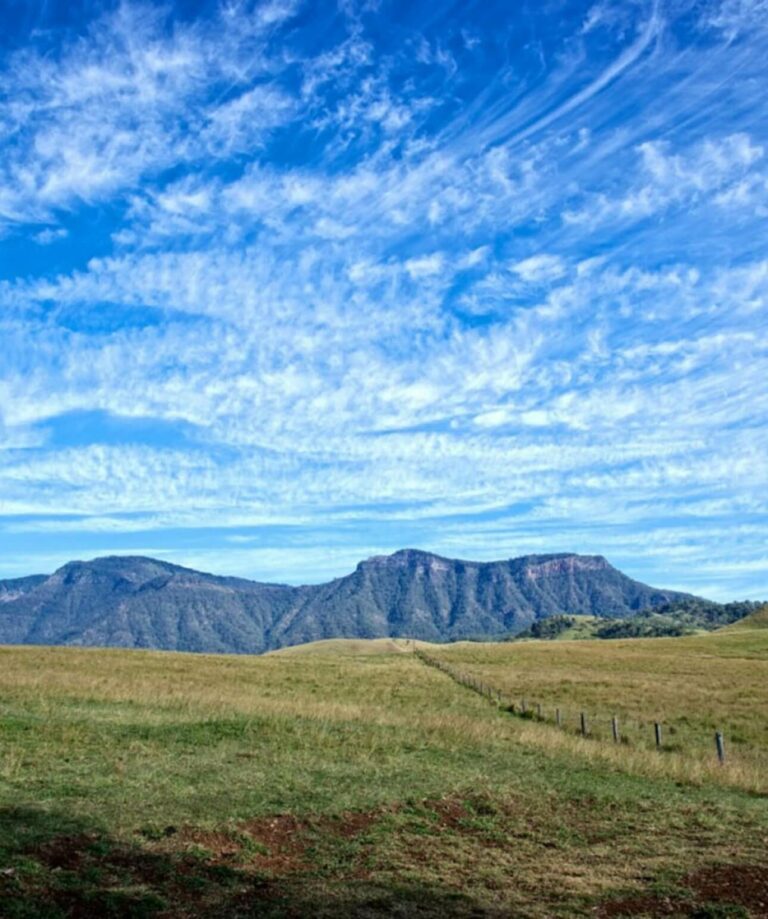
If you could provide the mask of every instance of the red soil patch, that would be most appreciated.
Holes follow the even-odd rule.
[[[617,919],[621,917],[644,916],[650,917],[693,916],[700,914],[704,907],[714,905],[743,907],[754,919],[763,919],[768,916],[768,867],[751,865],[717,865],[701,869],[685,877],[680,884],[691,891],[691,897],[640,895],[602,903],[596,914],[603,919]]]
[[[271,817],[260,818],[241,825],[241,829],[266,848],[266,854],[257,853],[253,857],[253,862],[263,869],[282,874],[291,873],[308,868],[304,859],[308,843],[306,836],[306,822],[291,815],[279,815]]]
[[[684,884],[691,888],[702,901],[716,902],[722,901],[743,906],[755,916],[768,918],[768,865],[761,866],[747,865],[719,865],[700,870],[688,876]]]
[[[470,814],[463,802],[454,798],[447,798],[445,799],[433,800],[425,802],[425,806],[436,813],[438,817],[440,825],[449,829],[468,832],[468,828],[462,824],[470,815]]]
[[[377,810],[368,812],[347,812],[337,816],[297,817],[286,813],[258,818],[238,824],[233,832],[225,829],[209,830],[191,826],[184,827],[153,846],[153,850],[169,853],[177,852],[190,844],[197,845],[211,853],[205,860],[208,864],[225,864],[242,868],[249,866],[275,874],[289,874],[308,869],[305,857],[307,849],[319,839],[331,837],[351,839],[365,832],[384,811]],[[251,848],[247,836],[258,845]]]

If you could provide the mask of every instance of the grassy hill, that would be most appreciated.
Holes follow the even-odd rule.
[[[353,655],[370,655],[387,654],[408,651],[411,644],[409,639],[399,639],[381,638],[379,639],[328,639],[296,645],[268,652],[266,656],[286,656],[327,654],[344,656]]]
[[[710,750],[685,749],[666,753],[578,738],[574,732],[512,716],[387,641],[328,643],[260,657],[28,647],[0,648],[0,916],[505,916],[554,917],[645,915],[704,915],[750,916],[766,893],[765,840],[768,836],[767,772],[755,758],[765,728],[768,633],[744,630],[693,639],[622,642],[559,642],[430,648],[496,680],[507,679],[510,692],[556,686],[580,704],[620,696],[626,705],[672,713],[672,685],[695,687],[681,694],[674,711],[696,724],[721,723],[728,737],[729,763],[719,768]],[[748,711],[756,725],[738,745],[734,732],[745,731]],[[660,657],[651,668],[648,644]]]
[[[750,615],[726,627],[729,630],[745,630],[768,629],[768,604]]]

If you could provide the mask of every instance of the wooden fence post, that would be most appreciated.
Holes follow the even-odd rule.
[[[719,762],[721,765],[725,763],[725,753],[724,738],[722,732],[717,731],[715,735],[716,749]]]
[[[613,739],[615,743],[620,743],[620,737],[618,721],[617,717],[613,715],[611,722],[612,731]]]
[[[588,729],[586,716],[584,712],[580,712],[580,718],[581,734],[586,737],[587,735]]]
[[[559,707],[555,709],[555,716],[556,724],[559,728],[561,725],[561,711]]]
[[[661,724],[655,721],[654,726],[654,730],[656,747],[659,749],[662,747],[662,731]]]

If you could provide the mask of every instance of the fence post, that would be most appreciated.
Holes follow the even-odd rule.
[[[586,716],[584,712],[580,712],[580,718],[581,734],[586,737],[588,729]]]
[[[611,722],[612,731],[613,739],[615,743],[620,743],[620,737],[618,721],[617,717],[613,715]]]
[[[526,714],[527,709],[526,706],[526,701],[524,697],[521,701],[521,712],[523,715]]]
[[[540,720],[542,717],[542,707],[540,703],[537,703],[536,710],[537,708],[537,716]]]
[[[655,721],[654,726],[654,730],[656,747],[659,749],[662,747],[662,731],[661,724]]]
[[[724,738],[722,732],[718,731],[715,734],[716,749],[719,762],[721,765],[725,763],[725,753]]]
[[[561,711],[559,707],[555,709],[555,716],[556,724],[559,728],[561,725]]]

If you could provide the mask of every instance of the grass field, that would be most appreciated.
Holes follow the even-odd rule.
[[[713,777],[759,791],[768,790],[768,632],[761,617],[717,632],[683,638],[634,639],[621,641],[531,642],[516,644],[465,643],[429,650],[434,656],[502,691],[504,704],[512,704],[552,723],[559,708],[565,736],[580,732],[580,713],[585,713],[591,738],[612,740],[611,718],[617,717],[621,736],[629,747],[642,751],[655,748],[654,722],[661,724],[663,751],[679,753],[681,761],[666,757],[670,770],[674,762],[691,771],[712,765]],[[724,771],[715,764],[714,733],[719,730],[726,738],[728,766]]]
[[[403,642],[325,643],[256,658],[23,647],[0,649],[0,916],[529,916],[768,916],[768,799],[764,773],[735,759],[723,769],[697,767],[682,754],[620,748],[511,716],[418,660]],[[599,643],[603,657],[586,641],[429,649],[495,681],[508,680],[509,691],[560,695],[568,670],[572,701],[594,704],[621,697],[630,716],[640,694],[671,719],[685,710],[692,724],[750,723],[743,750],[757,756],[765,734],[768,631],[741,629],[706,638]],[[717,691],[694,690],[709,671]],[[676,670],[682,677],[684,699],[672,693]]]

